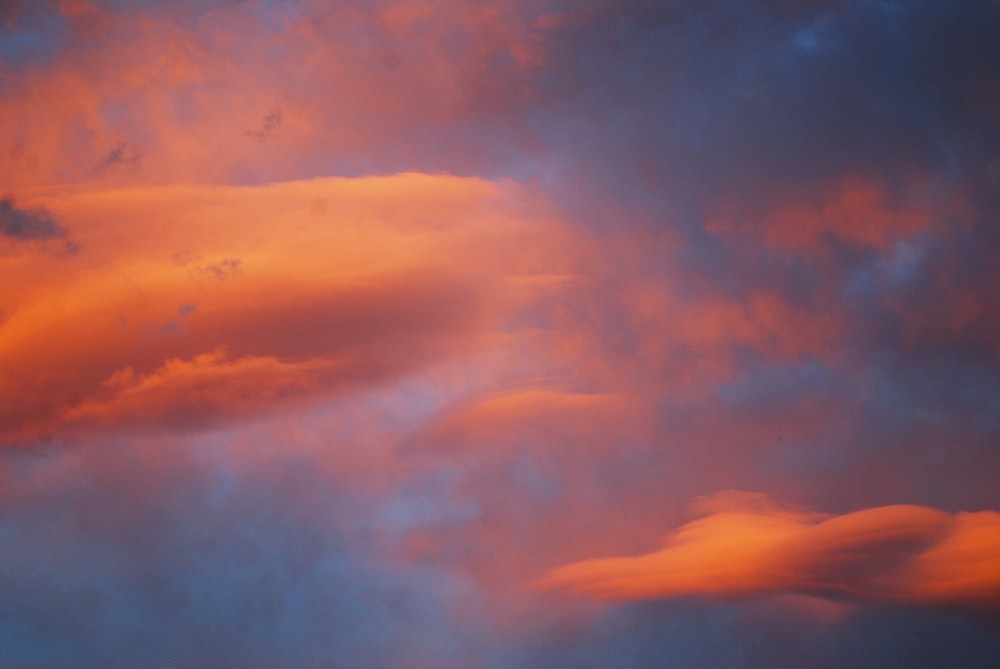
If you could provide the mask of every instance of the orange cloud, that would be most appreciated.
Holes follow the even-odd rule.
[[[530,208],[515,186],[470,179],[409,175],[363,179],[324,179],[250,187],[186,186],[108,191],[65,189],[35,193],[25,206],[44,207],[80,243],[80,251],[67,259],[38,251],[0,257],[0,271],[6,278],[0,298],[0,443],[31,440],[79,426],[147,423],[200,424],[347,387],[352,388],[413,371],[432,361],[461,355],[485,345],[508,313],[532,299],[539,274],[560,262],[550,251],[560,226]]]
[[[692,596],[736,598],[778,593],[814,595],[834,599],[993,610],[1000,606],[1000,513],[989,511],[951,514],[921,506],[899,505],[873,508],[837,516],[782,509],[762,496],[728,495],[704,511],[708,513],[673,531],[662,550],[641,556],[592,559],[556,568],[539,581],[540,587],[567,590],[616,601]]]

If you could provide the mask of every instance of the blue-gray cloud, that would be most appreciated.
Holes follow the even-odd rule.
[[[0,199],[0,234],[14,240],[44,240],[65,238],[68,232],[59,224],[48,210],[41,208],[26,209],[18,208],[11,198]]]

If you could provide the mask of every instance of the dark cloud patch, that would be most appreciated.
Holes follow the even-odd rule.
[[[120,166],[128,168],[134,168],[138,167],[142,160],[143,154],[140,148],[129,142],[123,141],[111,149],[99,162],[97,166],[97,170],[105,170]]]
[[[250,131],[246,131],[244,134],[261,142],[264,142],[270,138],[281,124],[283,119],[283,114],[280,108],[277,108],[264,116],[258,129]]]
[[[183,303],[178,308],[175,317],[168,322],[158,327],[150,328],[165,334],[185,334],[189,333],[187,326],[182,323],[185,317],[197,311],[198,305],[194,303]]]
[[[211,275],[217,280],[221,281],[241,271],[242,259],[228,257],[216,262],[208,264],[202,267],[201,271]]]
[[[49,211],[43,208],[24,209],[17,207],[12,198],[7,197],[0,200],[0,234],[10,239],[28,241],[42,241],[54,239],[63,239],[67,238],[67,232],[55,219]]]

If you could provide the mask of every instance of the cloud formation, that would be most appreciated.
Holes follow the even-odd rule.
[[[445,0],[18,0],[0,3],[0,632],[0,664],[25,669],[95,666],[395,667],[772,669],[776,667],[1000,667],[1000,638],[953,611],[989,610],[1000,465],[1000,311],[1000,189],[1000,6],[986,0],[499,0],[481,3]],[[617,606],[524,589],[524,584],[555,566],[612,554],[599,569],[562,586],[617,598]],[[755,490],[832,516],[737,496],[686,517],[686,501],[728,489]],[[651,554],[650,536],[677,526],[665,551]]]
[[[841,600],[1000,611],[1000,513],[992,511],[949,513],[914,505],[885,506],[834,516],[801,511],[788,511],[759,496],[726,494],[708,502],[703,515],[673,531],[660,551],[633,557],[590,559],[557,568],[539,582],[540,587],[567,589],[611,600],[634,600],[692,596],[736,598],[782,593],[804,594]]]
[[[96,426],[213,425],[221,419],[249,415],[327,392],[353,390],[416,371],[430,362],[480,349],[508,312],[532,298],[518,283],[546,268],[538,263],[559,234],[556,222],[521,209],[516,188],[472,179],[404,175],[383,178],[294,182],[253,188],[184,187],[122,192],[78,192],[44,201],[74,226],[89,250],[70,265],[58,268],[44,255],[0,261],[11,279],[32,286],[30,291],[3,294],[5,319],[0,329],[1,442],[15,444],[56,437],[66,431]],[[58,345],[68,328],[75,332],[72,348]]]

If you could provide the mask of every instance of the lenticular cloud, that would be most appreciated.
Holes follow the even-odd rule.
[[[806,594],[843,600],[990,610],[996,609],[1000,588],[1000,514],[993,511],[951,514],[921,506],[899,505],[872,508],[840,515],[784,510],[773,504],[762,504],[760,496],[724,495],[725,507],[693,520],[671,532],[660,551],[637,556],[589,559],[557,568],[539,582],[542,587],[566,589],[610,600],[635,600],[695,596],[731,599],[778,593]]]

